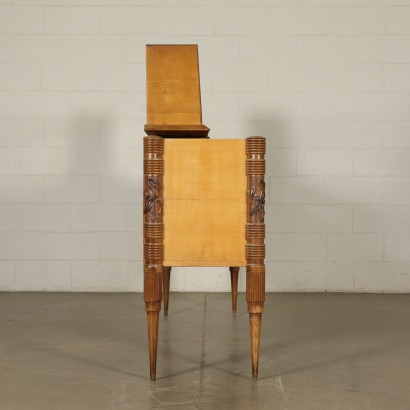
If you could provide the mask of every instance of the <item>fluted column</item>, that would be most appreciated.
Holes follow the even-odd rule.
[[[156,360],[157,354],[158,332],[159,313],[161,308],[162,294],[163,228],[163,138],[155,136],[144,137],[144,203],[143,201],[144,222],[144,300],[147,313],[150,368],[150,376],[151,380],[155,380],[156,376]]]
[[[264,179],[265,171],[265,155],[266,145],[265,138],[261,137],[250,137],[246,139],[246,145],[247,161],[246,165],[247,179],[247,214],[246,237],[246,294],[250,323],[252,374],[253,379],[257,379],[258,373],[259,351],[260,341],[261,321],[262,313],[264,308],[265,292],[265,267],[264,263],[265,255],[265,247],[264,243],[265,233],[264,214],[265,216],[265,183]]]

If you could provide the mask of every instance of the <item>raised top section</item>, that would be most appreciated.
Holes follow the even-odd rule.
[[[147,123],[144,128],[148,135],[171,136],[206,137],[210,129],[202,124],[202,118],[199,71],[198,52],[198,45],[146,45],[146,57],[147,107]]]

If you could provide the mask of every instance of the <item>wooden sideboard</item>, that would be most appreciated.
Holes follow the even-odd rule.
[[[265,137],[250,137],[246,139],[212,139],[206,138],[210,129],[202,124],[198,55],[197,45],[147,45],[147,124],[144,129],[148,135],[144,141],[144,298],[147,314],[151,381],[156,379],[156,365],[159,315],[163,291],[166,315],[168,310],[170,270],[174,266],[225,266],[230,268],[232,288],[232,310],[236,314],[236,298],[239,266],[246,266],[246,294],[250,323],[252,371],[252,378],[257,379],[261,322],[265,296],[265,234],[264,215],[265,193]]]

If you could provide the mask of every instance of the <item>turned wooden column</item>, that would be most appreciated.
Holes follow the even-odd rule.
[[[253,379],[257,379],[258,375],[258,369],[261,323],[262,313],[264,309],[265,291],[265,267],[264,263],[265,255],[265,247],[264,243],[265,233],[264,217],[265,193],[265,183],[264,179],[265,171],[265,138],[261,137],[250,137],[246,139],[246,148],[247,158],[246,162],[247,184],[247,213],[246,236],[246,294],[250,323],[251,352],[252,364],[252,375]]]
[[[150,376],[151,380],[155,380],[156,376],[156,365],[158,334],[159,313],[161,308],[162,292],[163,232],[163,138],[156,136],[148,136],[144,138],[144,201],[143,205],[144,221],[144,299],[147,314],[150,369]]]

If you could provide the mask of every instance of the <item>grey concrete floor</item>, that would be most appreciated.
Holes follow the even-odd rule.
[[[248,317],[244,294],[239,294],[237,318],[230,316],[230,294],[172,293],[169,318],[161,317],[158,353],[157,381],[149,382],[146,324],[141,294],[0,293],[0,410],[88,409],[279,409],[297,410],[368,409],[410,409],[410,295],[316,294],[268,294],[263,321],[259,381],[251,381]]]

